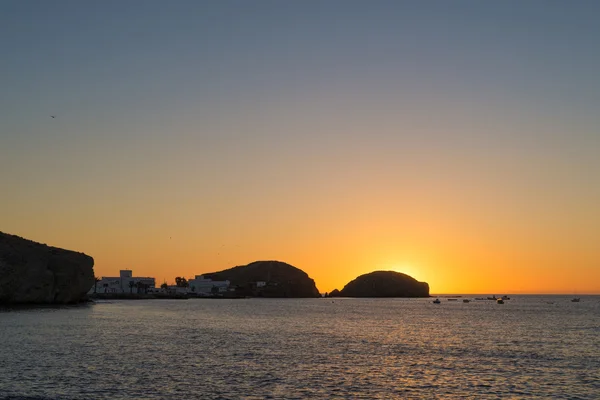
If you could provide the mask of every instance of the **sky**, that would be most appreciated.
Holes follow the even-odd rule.
[[[96,276],[113,276],[127,267],[137,276],[155,276],[158,284],[261,260],[282,260],[307,272],[322,293],[341,288],[356,276],[376,270],[395,270],[429,283],[432,293],[600,293],[600,36],[599,1],[336,1],[195,1],[81,1],[5,0],[0,3],[0,231],[94,256]]]

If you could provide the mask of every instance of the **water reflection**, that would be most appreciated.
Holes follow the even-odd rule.
[[[165,398],[169,396],[215,398],[387,398],[400,397],[405,398],[560,397],[566,394],[580,398],[593,398],[598,392],[600,364],[599,358],[600,300],[596,297],[574,303],[559,297],[517,297],[500,306],[492,302],[445,302],[436,306],[428,299],[338,299],[333,303],[326,299],[173,300],[123,301],[62,307],[22,308],[0,313],[0,341],[5,349],[0,356],[0,386],[5,396],[37,396],[42,398]]]

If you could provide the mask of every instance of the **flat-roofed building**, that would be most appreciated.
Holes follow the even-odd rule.
[[[134,277],[131,270],[126,269],[120,271],[119,277],[102,277],[90,290],[89,294],[96,292],[97,293],[144,293],[155,288],[155,278],[151,277]]]
[[[222,293],[227,292],[231,282],[227,280],[223,281],[216,281],[209,278],[206,278],[202,275],[196,275],[194,279],[190,279],[188,282],[189,286],[189,292],[198,294],[199,295],[210,295],[218,293]]]

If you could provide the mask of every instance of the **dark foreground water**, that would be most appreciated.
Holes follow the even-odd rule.
[[[600,296],[582,297],[581,303],[571,303],[569,297],[516,296],[502,306],[490,301],[453,302],[443,299],[437,306],[428,299],[315,299],[181,300],[118,301],[74,307],[0,310],[0,398],[55,399],[136,399],[339,398],[358,399],[423,398],[456,399],[515,398],[600,399]]]

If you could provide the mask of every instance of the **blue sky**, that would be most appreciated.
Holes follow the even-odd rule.
[[[548,105],[581,107],[585,111],[593,110],[599,87],[595,75],[599,62],[597,42],[600,31],[595,17],[600,7],[596,2],[531,1],[527,2],[428,1],[416,2],[354,2],[350,1],[264,2],[130,1],[126,2],[32,1],[5,1],[2,5],[1,44],[4,52],[2,72],[11,104],[23,113],[22,101],[38,100],[29,107],[68,112],[86,106],[115,111],[123,105],[174,107],[191,103],[200,106],[213,101],[249,101],[247,97],[261,99],[269,93],[299,90],[304,86],[342,85],[373,86],[372,91],[391,86],[417,90],[414,86],[463,93],[470,91],[484,97],[487,91],[532,103],[544,100]]]

